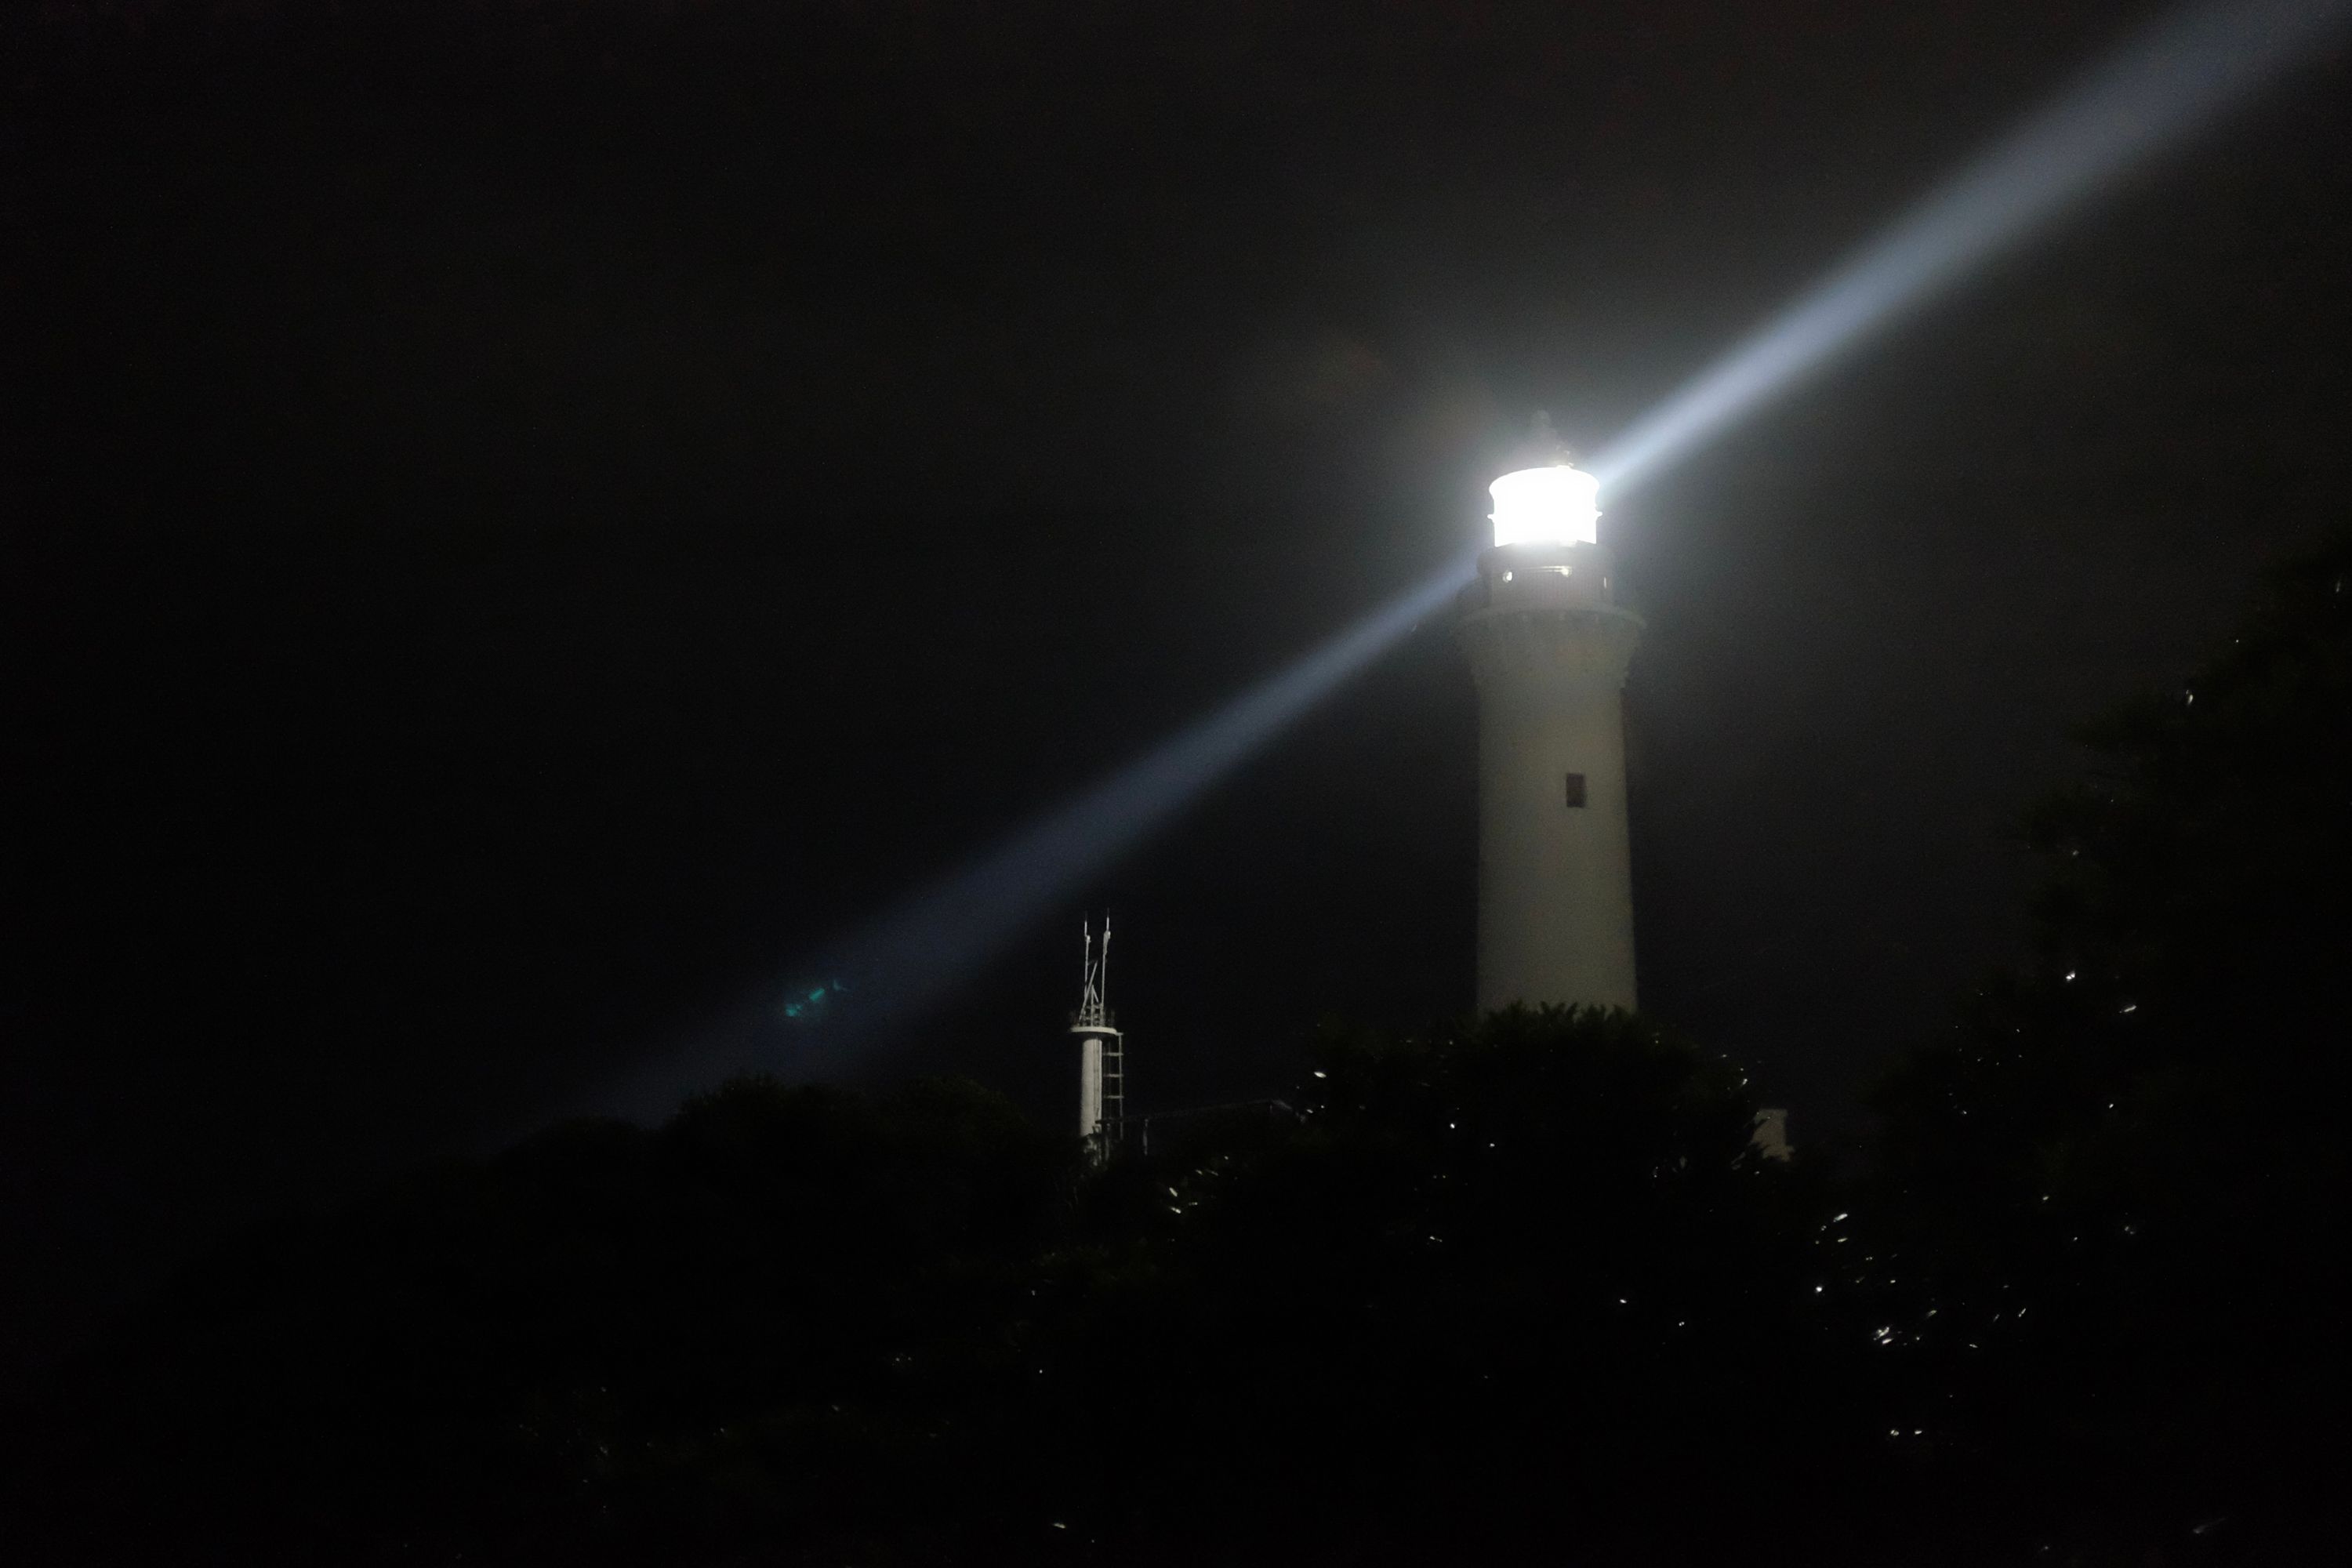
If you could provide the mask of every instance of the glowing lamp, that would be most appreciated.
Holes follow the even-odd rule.
[[[1491,514],[1496,546],[1521,544],[1567,544],[1597,542],[1598,482],[1593,477],[1564,464],[1517,470],[1496,479],[1489,487],[1495,508]]]

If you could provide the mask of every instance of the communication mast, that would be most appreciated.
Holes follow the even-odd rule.
[[[1106,1160],[1124,1123],[1124,1040],[1104,999],[1110,927],[1107,914],[1098,945],[1088,922],[1082,922],[1083,961],[1081,1002],[1072,1017],[1070,1032],[1081,1042],[1079,1131],[1093,1162]]]

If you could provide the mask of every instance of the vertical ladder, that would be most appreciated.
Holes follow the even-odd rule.
[[[1124,1042],[1122,1034],[1110,1034],[1103,1039],[1102,1073],[1102,1099],[1103,1139],[1106,1145],[1120,1142],[1124,1129]]]

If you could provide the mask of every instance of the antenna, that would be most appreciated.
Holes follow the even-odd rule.
[[[1108,1026],[1109,1016],[1104,999],[1104,986],[1109,935],[1108,922],[1107,918],[1098,954],[1090,923],[1082,923],[1083,956],[1081,1001],[1072,1021],[1075,1028],[1103,1028]]]

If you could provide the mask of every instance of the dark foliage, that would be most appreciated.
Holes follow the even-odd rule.
[[[2347,1268],[2340,1208],[2347,1174],[2342,1121],[2352,1028],[2352,536],[2282,572],[2240,637],[2180,691],[2139,702],[2083,733],[2097,763],[2089,779],[2032,813],[2025,832],[2049,872],[2034,910],[2035,963],[1984,986],[1948,1046],[1909,1061],[1880,1091],[1882,1163],[1853,1244],[1878,1256],[1891,1337],[1909,1357],[1913,1417],[1971,1456],[1976,1479],[2061,1536],[2093,1521],[2102,1535],[2251,1535],[2230,1551],[2259,1558],[2345,1489],[2344,1441],[2331,1432],[2347,1389],[2332,1366]]]
[[[1691,1519],[1675,1502],[1691,1471],[1754,1473],[1754,1419],[1793,1390],[1799,1181],[1747,1151],[1751,1110],[1737,1074],[1622,1016],[1509,1013],[1454,1037],[1401,1043],[1331,1037],[1294,1113],[1239,1118],[1086,1173],[1075,1147],[1035,1131],[984,1090],[922,1083],[882,1101],[751,1080],[691,1104],[657,1133],[603,1123],[557,1127],[484,1167],[429,1174],[355,1209],[286,1225],[212,1258],[120,1334],[49,1415],[36,1450],[47,1551],[60,1559],[243,1561],[927,1561],[1045,1552],[1354,1554],[1375,1544],[1561,1530],[1592,1540],[1744,1531],[1738,1509]]]
[[[351,1211],[289,1224],[211,1259],[117,1336],[110,1352],[51,1414],[35,1458],[63,1480],[43,1500],[59,1556],[148,1561],[163,1542],[180,1561],[630,1559],[720,1560],[733,1542],[782,1538],[813,1551],[836,1531],[894,1517],[897,1489],[924,1477],[950,1409],[986,1408],[1013,1386],[1017,1347],[993,1331],[1010,1321],[1060,1207],[1066,1153],[993,1094],[960,1084],[919,1083],[878,1104],[833,1091],[746,1080],[691,1103],[657,1133],[598,1122],[556,1127],[481,1169],[436,1173]]]

